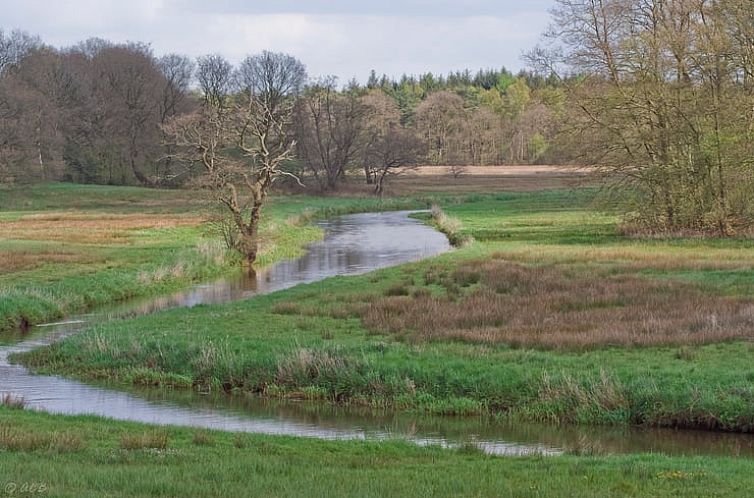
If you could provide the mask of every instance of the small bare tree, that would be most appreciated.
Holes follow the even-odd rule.
[[[302,159],[322,191],[336,189],[357,156],[360,146],[364,117],[367,108],[356,93],[352,91],[341,94],[337,92],[335,77],[329,77],[309,86],[297,103],[295,115],[298,156]]]
[[[371,175],[374,179],[374,191],[376,195],[382,196],[385,182],[388,177],[400,174],[416,166],[421,143],[419,139],[411,130],[399,125],[393,125],[386,133],[370,144],[365,155],[365,163],[371,171]]]
[[[293,98],[299,91],[305,78],[305,67],[296,59],[285,54],[265,52],[244,60],[236,78],[240,90],[236,94],[215,92],[197,112],[176,118],[165,129],[182,152],[183,160],[200,163],[207,173],[201,181],[232,220],[239,236],[227,238],[243,256],[250,269],[257,259],[259,248],[259,231],[262,209],[274,182],[283,176],[296,177],[284,169],[284,164],[292,158],[294,143],[288,135],[292,113]],[[223,61],[215,61],[214,67],[224,67]],[[211,85],[212,89],[225,88],[223,85]]]

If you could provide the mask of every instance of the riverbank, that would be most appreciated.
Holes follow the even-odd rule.
[[[212,232],[211,215],[197,192],[124,187],[48,184],[1,189],[0,194],[0,334],[0,344],[9,341],[25,328],[128,299],[166,294],[196,283],[239,271],[237,263]],[[273,199],[268,206],[266,220],[261,229],[264,238],[258,266],[263,268],[283,259],[295,258],[301,254],[305,245],[321,238],[323,232],[310,221],[344,213],[403,208],[427,207],[431,201],[423,199],[390,200],[347,198],[326,199],[304,196],[281,196]]]
[[[750,361],[754,255],[750,240],[661,239],[641,240],[619,236],[616,217],[595,210],[593,190],[476,195],[462,201],[438,200],[445,212],[461,221],[460,235],[472,236],[476,243],[431,260],[356,277],[336,278],[233,304],[177,310],[97,327],[54,345],[22,356],[20,360],[41,371],[128,384],[256,393],[268,396],[303,398],[339,403],[361,404],[450,415],[487,414],[512,419],[562,423],[653,426],[751,432],[754,425]]]
[[[325,441],[300,438],[237,434],[109,421],[90,417],[67,417],[0,408],[0,496],[25,496],[32,487],[43,496],[99,497],[107,494],[128,497],[163,495],[172,496],[300,496],[304,488],[307,496],[449,496],[584,497],[665,496],[708,497],[712,489],[718,497],[745,496],[754,484],[750,459],[669,457],[659,455],[530,457],[496,457],[485,455],[472,447],[450,450],[398,442]]]

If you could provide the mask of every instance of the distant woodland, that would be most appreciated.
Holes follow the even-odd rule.
[[[150,186],[174,186],[186,183],[197,173],[189,164],[176,162],[163,128],[172,118],[194,112],[212,92],[231,97],[242,90],[240,70],[215,54],[193,60],[180,54],[156,56],[148,45],[136,43],[118,44],[95,38],[59,50],[24,32],[0,33],[0,179],[8,183],[59,180],[87,183],[126,184]],[[372,72],[365,83],[339,82],[334,77],[306,78],[297,93],[291,137],[297,143],[294,166],[324,189],[334,188],[347,170],[361,170],[375,128],[397,122],[415,137],[418,162],[441,165],[482,165],[557,162],[562,159],[552,147],[565,97],[557,80],[525,72],[515,75],[503,69],[458,72],[445,75],[404,76],[398,80]]]
[[[751,228],[754,210],[754,12],[750,0],[555,0],[551,25],[541,44],[524,55],[531,70],[514,74],[504,69],[404,76],[397,80],[373,71],[364,83],[307,75],[303,64],[286,54],[257,53],[235,66],[217,54],[194,59],[178,54],[156,56],[148,45],[91,39],[69,48],[52,48],[36,37],[20,31],[0,33],[0,182],[62,181],[161,186],[182,186],[211,171],[216,188],[232,176],[242,180],[244,168],[264,163],[273,176],[259,184],[294,180],[324,191],[337,190],[345,177],[359,175],[380,194],[385,177],[417,164],[446,165],[457,176],[465,166],[542,163],[587,165],[606,179],[614,194],[631,203],[626,212],[640,230],[690,230],[732,235]],[[211,157],[222,158],[230,168],[212,171]],[[217,138],[208,150],[206,140],[213,128]],[[264,142],[275,138],[275,152]]]

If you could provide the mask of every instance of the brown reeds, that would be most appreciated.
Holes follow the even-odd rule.
[[[505,343],[517,346],[536,346],[550,348],[575,348],[605,346],[647,346],[699,344],[726,340],[754,338],[754,302],[705,293],[692,284],[667,279],[660,280],[624,275],[566,272],[550,267],[530,267],[498,259],[467,262],[449,273],[430,269],[425,277],[428,284],[441,284],[446,290],[444,294],[413,293],[409,296],[384,296],[376,298],[362,308],[362,320],[373,332],[397,334],[410,341],[453,340],[490,344]]]

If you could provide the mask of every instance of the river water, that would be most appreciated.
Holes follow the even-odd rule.
[[[338,275],[353,275],[434,256],[451,249],[445,236],[410,216],[408,211],[344,215],[318,224],[325,230],[324,240],[310,245],[306,254],[299,259],[281,262],[253,277],[244,275],[194,287],[173,295],[129,302],[71,318],[63,322],[38,326],[25,337],[4,337],[0,349],[0,392],[24,397],[30,409],[62,414],[92,414],[114,419],[234,431],[333,439],[358,439],[381,440],[399,438],[423,445],[432,444],[449,447],[472,444],[489,453],[508,455],[537,454],[551,455],[580,451],[606,453],[650,452],[695,455],[713,454],[754,456],[754,436],[692,431],[581,428],[502,423],[486,417],[435,417],[306,402],[270,400],[248,395],[202,394],[161,389],[124,390],[123,386],[112,387],[86,384],[57,376],[35,375],[23,366],[8,362],[9,355],[53,342],[97,323],[147,314],[170,308],[231,302]]]

